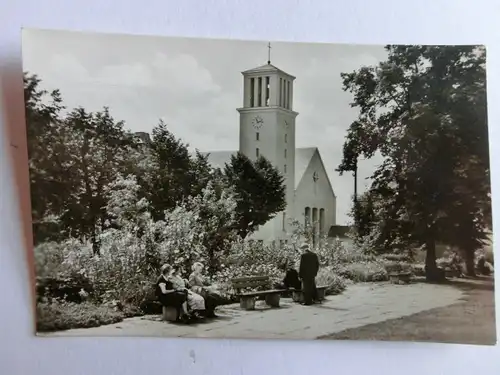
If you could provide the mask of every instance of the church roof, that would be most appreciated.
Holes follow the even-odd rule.
[[[312,158],[317,150],[317,147],[309,147],[305,148],[296,148],[295,155],[295,188],[297,188]],[[203,152],[200,154],[207,155],[208,153],[208,161],[213,168],[219,168],[224,169],[225,163],[229,162],[232,155],[236,155],[237,151],[215,151],[211,152]]]
[[[244,74],[262,73],[269,72],[278,72],[286,75],[290,77],[295,78],[295,77],[289,74],[278,68],[272,64],[266,64],[261,66],[241,72]]]

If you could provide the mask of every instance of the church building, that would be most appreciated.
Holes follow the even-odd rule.
[[[303,223],[316,223],[315,230],[317,234],[328,234],[331,227],[336,225],[336,197],[319,151],[317,147],[296,148],[296,120],[298,115],[293,106],[294,85],[295,77],[274,66],[269,62],[265,65],[242,72],[243,78],[243,107],[236,109],[239,113],[239,151],[254,161],[261,155],[268,159],[283,175],[286,188],[286,210],[278,214],[254,233],[250,238],[266,242],[276,241],[282,244],[289,240],[292,230],[289,219],[294,218]],[[213,167],[222,169],[237,150],[207,152],[208,160]]]

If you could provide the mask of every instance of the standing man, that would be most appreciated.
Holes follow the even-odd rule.
[[[301,256],[299,271],[299,276],[302,280],[302,287],[305,305],[312,305],[314,300],[316,296],[316,289],[315,278],[317,275],[319,268],[319,260],[317,254],[311,251],[310,247],[306,242],[299,248],[304,252]]]

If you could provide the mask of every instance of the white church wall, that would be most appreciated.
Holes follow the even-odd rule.
[[[316,150],[302,178],[297,187],[295,195],[295,217],[303,223],[305,222],[305,211],[306,207],[310,208],[311,217],[312,219],[313,208],[317,209],[318,220],[319,218],[321,209],[324,209],[324,230],[326,234],[331,226],[336,224],[336,198],[328,181],[328,176],[321,160],[319,152]],[[318,180],[315,183],[313,177],[316,171]]]
[[[261,241],[263,241],[267,243],[277,238],[276,233],[276,222],[278,218],[274,218],[272,219],[262,226],[258,228],[258,230],[249,236],[249,239]]]
[[[259,151],[259,155],[263,155],[274,164],[276,161],[276,150],[275,146],[278,136],[275,130],[276,118],[276,114],[274,111],[264,110],[260,108],[250,109],[240,109],[240,147],[240,151],[252,160],[256,160],[257,156],[257,148]],[[263,122],[261,128],[255,128],[252,123],[252,122],[257,116],[261,118]]]

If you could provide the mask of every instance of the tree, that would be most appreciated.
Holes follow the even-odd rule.
[[[234,189],[236,196],[237,203],[236,212],[237,217],[236,222],[236,228],[240,237],[244,239],[250,233],[251,233],[274,217],[279,212],[283,211],[286,207],[284,179],[280,172],[264,157],[260,157],[254,162],[241,153],[232,156],[230,162],[224,167],[224,177],[230,187]]]
[[[98,234],[104,230],[107,219],[105,186],[113,181],[121,174],[125,174],[132,170],[130,155],[134,153],[135,143],[130,133],[125,131],[123,122],[116,122],[106,108],[99,112],[90,113],[81,108],[77,108],[68,114],[63,123],[68,135],[66,142],[68,159],[64,162],[71,167],[73,174],[71,189],[71,198],[65,203],[65,211],[62,218],[67,227],[71,229],[73,236],[89,238],[93,245],[96,254],[99,250]]]
[[[349,128],[344,150],[344,156],[339,172],[352,171],[359,157],[371,158],[378,151],[385,160],[374,173],[371,191],[381,197],[377,218],[387,230],[380,231],[380,243],[390,246],[396,241],[424,247],[426,251],[426,265],[429,279],[437,275],[435,247],[437,242],[459,242],[465,254],[472,258],[488,226],[489,188],[489,171],[487,130],[485,92],[484,49],[472,46],[387,46],[388,59],[375,67],[364,67],[357,71],[342,75],[345,90],[353,93],[354,99],[352,106],[360,109],[358,120]],[[470,228],[466,237],[460,236],[456,228]],[[467,199],[468,194],[477,199]],[[474,164],[470,163],[470,159],[478,161]]]
[[[234,236],[234,221],[236,204],[233,194],[229,191],[218,192],[210,182],[207,187],[203,189],[202,194],[196,197],[190,197],[187,201],[179,203],[174,209],[167,212],[165,216],[165,224],[162,234],[164,240],[160,246],[160,252],[164,261],[183,266],[188,273],[194,261],[202,261],[207,267],[210,274],[214,274],[220,267],[219,261],[228,250]]]
[[[362,196],[354,200],[351,215],[354,220],[355,228],[357,236],[361,238],[369,235],[376,220],[375,216],[374,203],[375,198],[373,192],[365,192]]]
[[[37,77],[25,73],[25,92],[33,219],[35,244],[47,240],[59,240],[69,237],[91,240],[96,253],[99,249],[98,234],[105,229],[105,223],[108,218],[106,210],[106,199],[104,187],[116,179],[119,174],[128,174],[137,168],[137,145],[130,133],[124,130],[124,124],[113,119],[108,109],[93,113],[88,112],[81,108],[74,109],[63,117],[61,113],[63,108],[61,96],[57,90],[49,94],[40,88],[41,81]]]
[[[162,120],[152,131],[152,141],[149,147],[145,152],[149,153],[148,162],[148,170],[138,176],[139,185],[143,186],[142,193],[151,203],[153,217],[157,220],[163,219],[165,211],[174,209],[179,202],[185,201],[188,197],[200,195],[211,179],[212,169],[207,160],[207,156],[203,155],[197,151],[194,155],[190,155],[187,144],[178,139],[169,131],[167,125]]]
[[[58,239],[61,228],[57,215],[60,211],[61,202],[68,196],[65,179],[52,179],[54,175],[67,176],[71,171],[55,159],[57,154],[65,151],[64,145],[61,140],[59,116],[63,107],[60,93],[56,90],[50,93],[40,88],[40,79],[35,75],[24,73],[24,91],[26,115],[31,198],[33,228],[35,245],[46,239]]]

